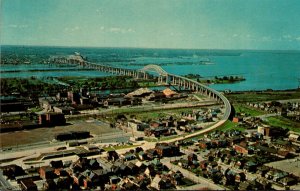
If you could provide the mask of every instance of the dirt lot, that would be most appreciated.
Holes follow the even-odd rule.
[[[265,165],[276,169],[280,169],[280,170],[294,174],[294,175],[299,177],[300,175],[300,159],[298,156],[297,158],[284,160],[280,161],[272,162]]]
[[[0,146],[2,147],[15,146],[23,144],[31,144],[36,142],[49,141],[53,140],[56,134],[72,131],[89,131],[93,135],[102,135],[107,133],[111,133],[121,131],[118,129],[110,128],[109,125],[100,121],[92,119],[88,120],[83,120],[71,121],[68,125],[64,126],[60,126],[43,128],[38,128],[36,129],[19,131],[6,133],[0,133]]]

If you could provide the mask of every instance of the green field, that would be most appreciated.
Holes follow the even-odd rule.
[[[130,148],[135,148],[141,145],[123,145],[119,146],[114,146],[102,148],[106,151],[110,151],[123,149]]]
[[[296,91],[283,91],[277,92],[279,91],[259,92],[252,92],[234,93],[226,94],[225,96],[228,98],[231,103],[235,103],[240,102],[238,103],[255,102],[260,102],[267,101],[280,100],[295,99],[299,99],[300,97],[300,93],[299,89],[298,91],[294,90]]]
[[[229,120],[228,119],[225,123],[218,128],[216,129],[222,131],[226,131],[232,129],[241,130],[239,131],[244,131],[245,129],[241,127],[237,126],[240,124],[236,123],[235,123]]]
[[[236,113],[244,113],[249,116],[257,116],[262,115],[267,113],[263,111],[255,108],[250,107],[246,105],[240,104],[233,104],[233,105],[235,109]]]
[[[295,122],[281,116],[278,116],[274,117],[269,117],[268,116],[267,121],[266,123],[271,126],[280,127],[282,128],[291,130],[296,132],[300,132],[300,123]]]

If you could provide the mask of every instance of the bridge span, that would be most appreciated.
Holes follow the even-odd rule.
[[[113,74],[118,75],[130,76],[137,79],[148,79],[150,75],[149,71],[150,72],[155,72],[159,75],[157,79],[159,84],[167,84],[179,86],[185,89],[201,93],[203,95],[207,96],[212,99],[220,103],[223,103],[225,108],[225,112],[221,121],[219,121],[217,126],[219,126],[225,122],[229,117],[231,113],[231,105],[228,99],[221,93],[211,88],[196,81],[182,76],[169,73],[164,70],[164,69],[157,65],[152,64],[148,65],[141,69],[137,70],[125,68],[120,68],[107,65],[89,62],[84,60],[81,56],[77,54],[78,55],[73,55],[69,57],[54,57],[50,59],[51,62],[60,63],[64,63],[77,64],[82,67],[98,70],[104,72]]]

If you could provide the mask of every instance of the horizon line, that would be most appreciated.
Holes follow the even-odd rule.
[[[36,47],[49,47],[68,48],[106,48],[127,49],[160,49],[179,50],[222,50],[224,51],[229,50],[240,51],[238,50],[251,51],[300,51],[300,49],[259,49],[235,48],[230,49],[224,48],[178,48],[162,47],[164,48],[158,47],[142,47],[124,46],[88,46],[70,45],[31,45],[13,44],[4,44],[0,45],[0,51],[2,46],[16,46],[31,47],[29,46]]]

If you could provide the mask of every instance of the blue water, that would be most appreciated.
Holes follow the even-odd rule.
[[[246,90],[262,90],[269,89],[280,90],[297,88],[299,84],[300,74],[300,51],[258,51],[236,50],[185,50],[163,49],[145,49],[123,48],[85,48],[41,47],[30,47],[2,46],[1,55],[30,55],[33,61],[30,65],[21,64],[15,65],[1,65],[1,70],[22,69],[54,69],[59,67],[55,65],[40,64],[40,60],[49,58],[50,56],[63,55],[69,55],[79,51],[88,61],[99,63],[128,68],[139,69],[148,64],[155,64],[159,65],[168,72],[180,75],[191,74],[199,74],[204,77],[224,76],[225,75],[244,76],[247,80],[238,83],[230,84],[214,84],[209,86],[218,90],[229,89],[233,91]],[[1,78],[12,77],[51,76],[103,76],[110,75],[96,71],[69,71],[67,66],[61,70],[63,71],[42,72],[1,73]]]

